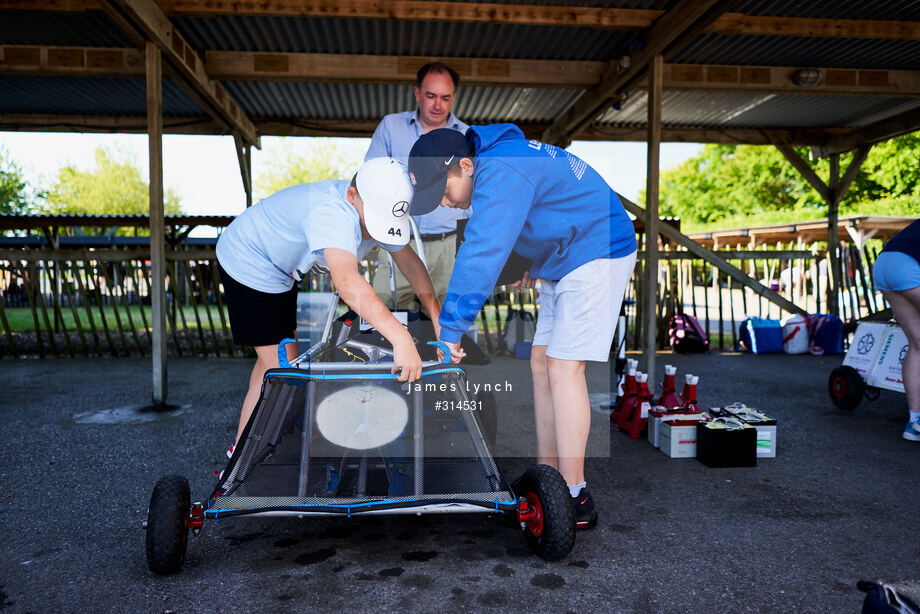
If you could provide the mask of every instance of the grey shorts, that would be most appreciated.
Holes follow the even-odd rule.
[[[546,354],[553,358],[573,360],[587,360],[604,362],[608,360],[622,302],[636,262],[636,252],[627,256],[613,259],[603,258],[591,261],[575,269],[558,281],[542,281],[539,300],[540,307],[533,344],[547,346]]]

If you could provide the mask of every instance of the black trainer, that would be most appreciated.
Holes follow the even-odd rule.
[[[575,520],[576,530],[586,530],[596,527],[598,516],[593,499],[586,487],[582,487],[577,497],[573,498],[573,503],[575,510]]]

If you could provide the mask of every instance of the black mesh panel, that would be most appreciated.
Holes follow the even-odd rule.
[[[339,511],[339,506],[375,509],[439,502],[467,502],[485,505],[511,501],[511,496],[489,451],[476,412],[483,410],[467,391],[466,376],[458,368],[430,368],[417,383],[407,384],[390,379],[388,372],[366,373],[344,372],[316,375],[293,369],[280,369],[267,372],[259,401],[243,435],[215,491],[210,508],[216,510],[272,510],[316,507],[320,511]]]

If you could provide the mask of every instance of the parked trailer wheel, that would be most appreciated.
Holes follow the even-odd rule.
[[[840,410],[852,411],[859,405],[864,395],[866,387],[863,379],[854,368],[847,366],[841,366],[834,369],[831,373],[828,384],[828,389],[832,401]]]
[[[148,510],[146,545],[146,556],[150,570],[158,574],[169,574],[178,571],[185,559],[188,539],[188,522],[191,504],[189,483],[186,478],[176,475],[162,477],[155,485]]]
[[[574,508],[569,490],[562,476],[550,466],[541,464],[531,466],[515,484],[515,495],[527,499],[527,510],[521,520],[524,524],[525,535],[529,544],[538,556],[546,560],[554,561],[562,558],[570,552],[574,546],[575,534]]]

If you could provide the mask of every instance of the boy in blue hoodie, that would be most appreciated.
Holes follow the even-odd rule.
[[[462,333],[470,327],[494,286],[512,249],[534,262],[521,281],[527,287],[542,279],[539,316],[531,355],[537,440],[537,462],[556,467],[567,483],[575,504],[577,529],[596,526],[597,514],[584,477],[584,460],[590,421],[590,408],[585,377],[585,360],[607,362],[625,289],[635,264],[637,246],[633,226],[615,193],[594,169],[572,154],[551,145],[527,139],[518,127],[510,124],[471,127],[465,136],[453,130],[434,130],[420,137],[409,155],[410,178],[415,188],[409,212],[418,216],[441,206],[464,209],[473,207],[440,314],[441,340],[449,344],[455,362],[464,356],[458,345]]]

